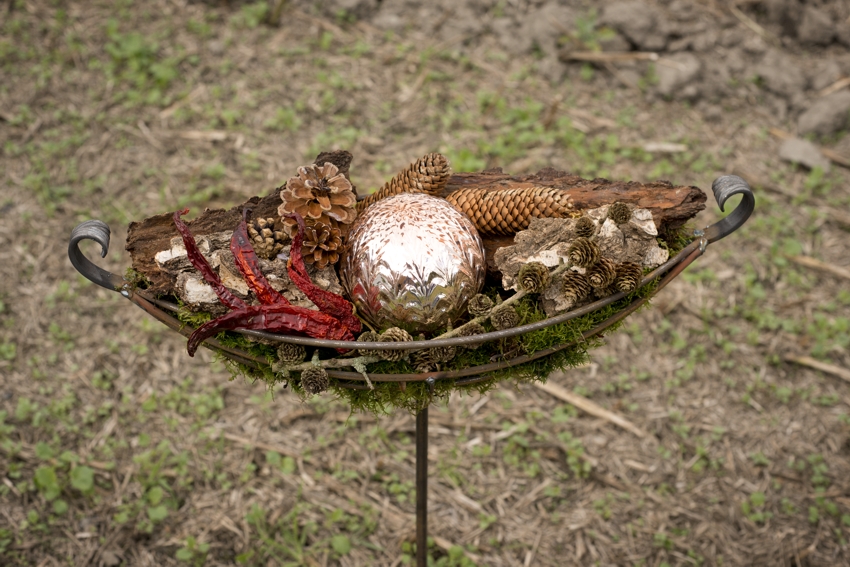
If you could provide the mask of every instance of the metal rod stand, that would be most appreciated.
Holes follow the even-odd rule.
[[[428,448],[428,406],[417,412],[416,423],[416,562],[417,567],[427,567],[427,514]]]
[[[416,563],[417,567],[427,567],[427,507],[428,473],[428,404],[417,412],[416,421]],[[429,393],[433,396],[435,384],[435,378],[429,378],[424,381],[429,389]]]

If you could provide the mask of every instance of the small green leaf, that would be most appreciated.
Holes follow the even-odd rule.
[[[94,486],[94,471],[90,467],[84,466],[76,466],[70,473],[72,487],[84,493],[90,492]]]
[[[60,489],[56,473],[54,467],[44,466],[36,468],[35,475],[35,483],[39,490],[43,495],[47,501],[52,501],[59,495]]]
[[[68,509],[68,505],[67,502],[61,499],[53,501],[53,509],[54,513],[58,515],[62,515],[66,513]]]
[[[35,446],[35,452],[37,457],[42,460],[46,460],[50,459],[54,456],[54,452],[52,448],[46,443],[42,442],[38,442]]]
[[[295,460],[291,457],[287,456],[282,459],[281,466],[281,471],[285,474],[291,474],[295,471],[296,467]]]
[[[345,555],[349,553],[351,549],[351,543],[350,538],[346,535],[336,535],[331,538],[331,547],[337,554],[341,555]]]
[[[159,505],[162,500],[164,494],[162,488],[158,486],[154,486],[148,491],[147,498],[150,504],[154,506]]]
[[[164,520],[168,514],[168,510],[165,505],[156,506],[148,507],[147,512],[149,519],[154,522],[158,522]]]
[[[193,556],[193,552],[189,549],[184,547],[178,550],[175,555],[176,559],[187,562],[191,560]]]

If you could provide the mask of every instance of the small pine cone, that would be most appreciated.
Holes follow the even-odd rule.
[[[278,209],[278,214],[282,217],[294,212],[298,213],[308,222],[312,220],[329,224],[332,219],[342,227],[348,227],[357,217],[356,198],[351,184],[334,164],[327,162],[322,165],[314,164],[298,168],[298,176],[290,178],[280,195],[283,202]],[[285,229],[291,238],[298,232],[296,220],[287,218],[283,221]]]
[[[357,210],[361,211],[378,201],[384,198],[404,193],[418,193],[422,192],[432,195],[439,195],[451,175],[451,168],[446,157],[438,153],[430,153],[409,165],[378,190],[356,204]]]
[[[277,350],[278,361],[283,365],[295,364],[303,362],[306,356],[306,350],[304,346],[290,343],[282,343]]]
[[[418,350],[410,355],[410,361],[417,374],[423,374],[426,372],[433,372],[437,370],[437,362],[431,358],[430,351],[433,349],[426,349],[424,350]]]
[[[304,235],[302,253],[305,263],[314,265],[318,269],[323,269],[338,262],[342,246],[342,235],[338,223],[332,219],[328,219],[327,223],[320,221],[308,221]]]
[[[594,288],[594,296],[599,299],[607,297],[619,291],[614,285],[603,288]]]
[[[613,284],[617,275],[616,264],[608,258],[602,257],[594,266],[587,271],[587,279],[593,288],[607,288]]]
[[[301,372],[301,385],[305,392],[311,395],[319,394],[327,390],[329,386],[329,378],[325,369],[320,367],[311,367]]]
[[[380,336],[380,340],[384,342],[408,342],[413,340],[413,337],[406,331],[397,327],[392,327],[384,331]],[[409,351],[403,350],[383,350],[379,352],[379,356],[385,360],[392,361],[398,361],[407,357]]]
[[[275,228],[275,222],[274,218],[258,218],[249,223],[247,229],[253,247],[258,257],[265,259],[272,259],[283,250],[285,242],[288,240],[284,232]]]
[[[519,324],[520,320],[519,315],[513,307],[509,305],[499,305],[492,309],[490,317],[493,327],[497,330],[503,330],[515,327]]]
[[[562,292],[567,299],[571,299],[573,303],[577,302],[587,297],[591,290],[591,286],[585,275],[579,273],[574,271],[567,271],[564,276],[562,282]]]
[[[457,348],[453,346],[448,346],[444,347],[435,347],[428,349],[428,355],[429,359],[436,363],[443,363],[448,362],[454,359],[457,353]]]
[[[473,317],[477,317],[485,315],[489,313],[493,306],[493,301],[487,296],[483,294],[477,294],[472,298],[471,298],[468,304],[468,311]]]
[[[373,331],[366,331],[359,336],[357,340],[361,342],[377,342],[381,340],[380,334]],[[380,358],[382,354],[382,351],[366,349],[358,349],[358,353],[362,356],[375,356]]]
[[[623,292],[628,293],[637,288],[643,277],[643,269],[639,264],[632,262],[625,262],[617,265],[617,276],[615,281],[615,285],[618,290]]]
[[[549,269],[540,262],[531,262],[523,264],[519,271],[518,277],[521,287],[526,291],[530,293],[540,293],[547,288],[551,280]]]
[[[579,237],[574,240],[568,251],[568,259],[572,265],[584,268],[589,268],[598,262],[600,257],[600,251],[598,246],[595,242],[583,237]]]
[[[473,322],[465,325],[459,329],[458,336],[471,336],[480,334],[484,334],[486,331],[483,326],[477,323]],[[480,348],[481,344],[477,344],[475,345],[468,345],[464,347],[473,350]]]
[[[632,210],[626,203],[620,202],[616,202],[609,206],[608,216],[613,222],[619,225],[628,223],[632,215]]]
[[[465,188],[454,191],[446,197],[447,201],[469,217],[482,235],[513,235],[527,228],[532,218],[565,218],[572,207],[566,192],[561,190],[547,187],[530,187],[519,189],[507,189],[491,191],[480,188]]]
[[[575,225],[575,232],[578,237],[590,238],[596,233],[596,224],[589,216],[583,216],[578,218]]]

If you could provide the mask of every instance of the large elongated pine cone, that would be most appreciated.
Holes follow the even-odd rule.
[[[562,190],[545,187],[529,187],[490,191],[473,188],[459,189],[449,194],[446,199],[470,218],[482,235],[502,235],[509,236],[528,228],[531,218],[557,217],[564,218],[572,207],[567,196]]]
[[[381,199],[403,193],[421,192],[437,196],[445,186],[451,174],[449,162],[441,153],[429,153],[411,164],[401,171],[377,191],[357,203],[357,210],[361,211]]]

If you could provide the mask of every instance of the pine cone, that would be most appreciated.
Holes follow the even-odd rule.
[[[467,336],[471,336],[480,334],[484,334],[486,331],[483,326],[478,323],[473,322],[465,325],[459,330],[458,335],[463,337]],[[482,344],[477,344],[475,345],[468,345],[464,347],[469,349],[474,350],[478,349]]]
[[[613,222],[619,225],[628,223],[632,215],[632,210],[626,203],[620,202],[616,202],[609,206],[608,216]]]
[[[487,296],[483,294],[476,294],[469,302],[467,308],[471,316],[476,317],[482,316],[490,312],[493,306],[493,301]]]
[[[413,337],[406,331],[398,327],[392,327],[384,331],[380,336],[380,340],[386,342],[405,342],[412,341]],[[383,350],[379,352],[379,356],[385,360],[392,361],[398,361],[407,357],[409,351],[403,350]]]
[[[549,269],[540,262],[529,262],[521,266],[518,276],[519,283],[524,290],[530,293],[539,293],[545,290],[548,286],[551,280]]]
[[[311,367],[301,372],[301,386],[307,394],[314,395],[319,394],[327,390],[329,386],[329,378],[325,369],[320,367]]]
[[[575,232],[578,237],[590,238],[596,233],[596,224],[589,216],[583,216],[578,218],[575,225]]]
[[[358,216],[355,208],[356,200],[351,183],[338,170],[337,166],[327,162],[322,166],[315,164],[298,168],[298,177],[293,177],[288,180],[286,187],[280,194],[283,202],[277,210],[281,218],[290,213],[297,212],[310,224],[310,220],[322,222],[329,225],[332,218],[341,227],[347,227]],[[297,231],[297,222],[293,219],[284,219],[286,230],[291,238]]]
[[[444,156],[438,153],[429,153],[406,167],[377,191],[357,203],[357,210],[361,211],[381,199],[403,193],[415,193],[422,192],[432,195],[438,195],[443,189],[451,174],[449,162]]]
[[[632,262],[624,262],[617,266],[617,276],[615,282],[615,287],[620,291],[628,293],[637,288],[643,277],[643,269],[639,264]]]
[[[535,217],[551,217],[564,218],[572,207],[565,192],[557,189],[544,187],[531,187],[522,189],[509,189],[490,191],[479,188],[469,188],[456,190],[447,196],[446,200],[471,219],[481,234],[492,235],[512,235],[528,227],[531,219]]]
[[[519,324],[520,319],[519,315],[513,307],[509,305],[499,305],[492,309],[490,317],[491,323],[496,330],[503,330],[515,327]]]
[[[563,275],[562,286],[562,291],[565,297],[572,300],[573,304],[587,297],[591,290],[591,286],[585,275],[579,273],[574,271],[568,271]]]
[[[328,223],[317,221],[312,221],[307,225],[304,235],[302,254],[307,264],[312,264],[318,269],[322,269],[329,265],[337,264],[339,257],[339,253],[342,248],[342,237],[341,232],[336,221],[329,219]]]
[[[303,362],[306,356],[306,350],[304,346],[290,343],[282,343],[277,350],[278,361],[283,365],[295,364]]]
[[[579,237],[574,240],[568,251],[568,259],[572,265],[584,268],[588,268],[599,262],[600,252],[599,247],[595,242],[583,237]]]
[[[594,288],[594,296],[599,299],[607,297],[619,291],[615,286],[612,285],[607,287],[601,288]]]
[[[381,340],[380,334],[373,331],[366,331],[359,336],[357,340],[363,342],[377,342]],[[382,351],[377,350],[363,349],[358,349],[358,353],[362,356],[375,356],[380,358]]]
[[[254,250],[258,257],[265,259],[272,259],[283,250],[287,238],[284,232],[276,229],[274,218],[259,218],[254,220],[246,227],[253,246]]]
[[[587,279],[593,288],[607,288],[613,284],[617,275],[616,264],[608,258],[602,257],[594,266],[587,271],[586,275]]]

